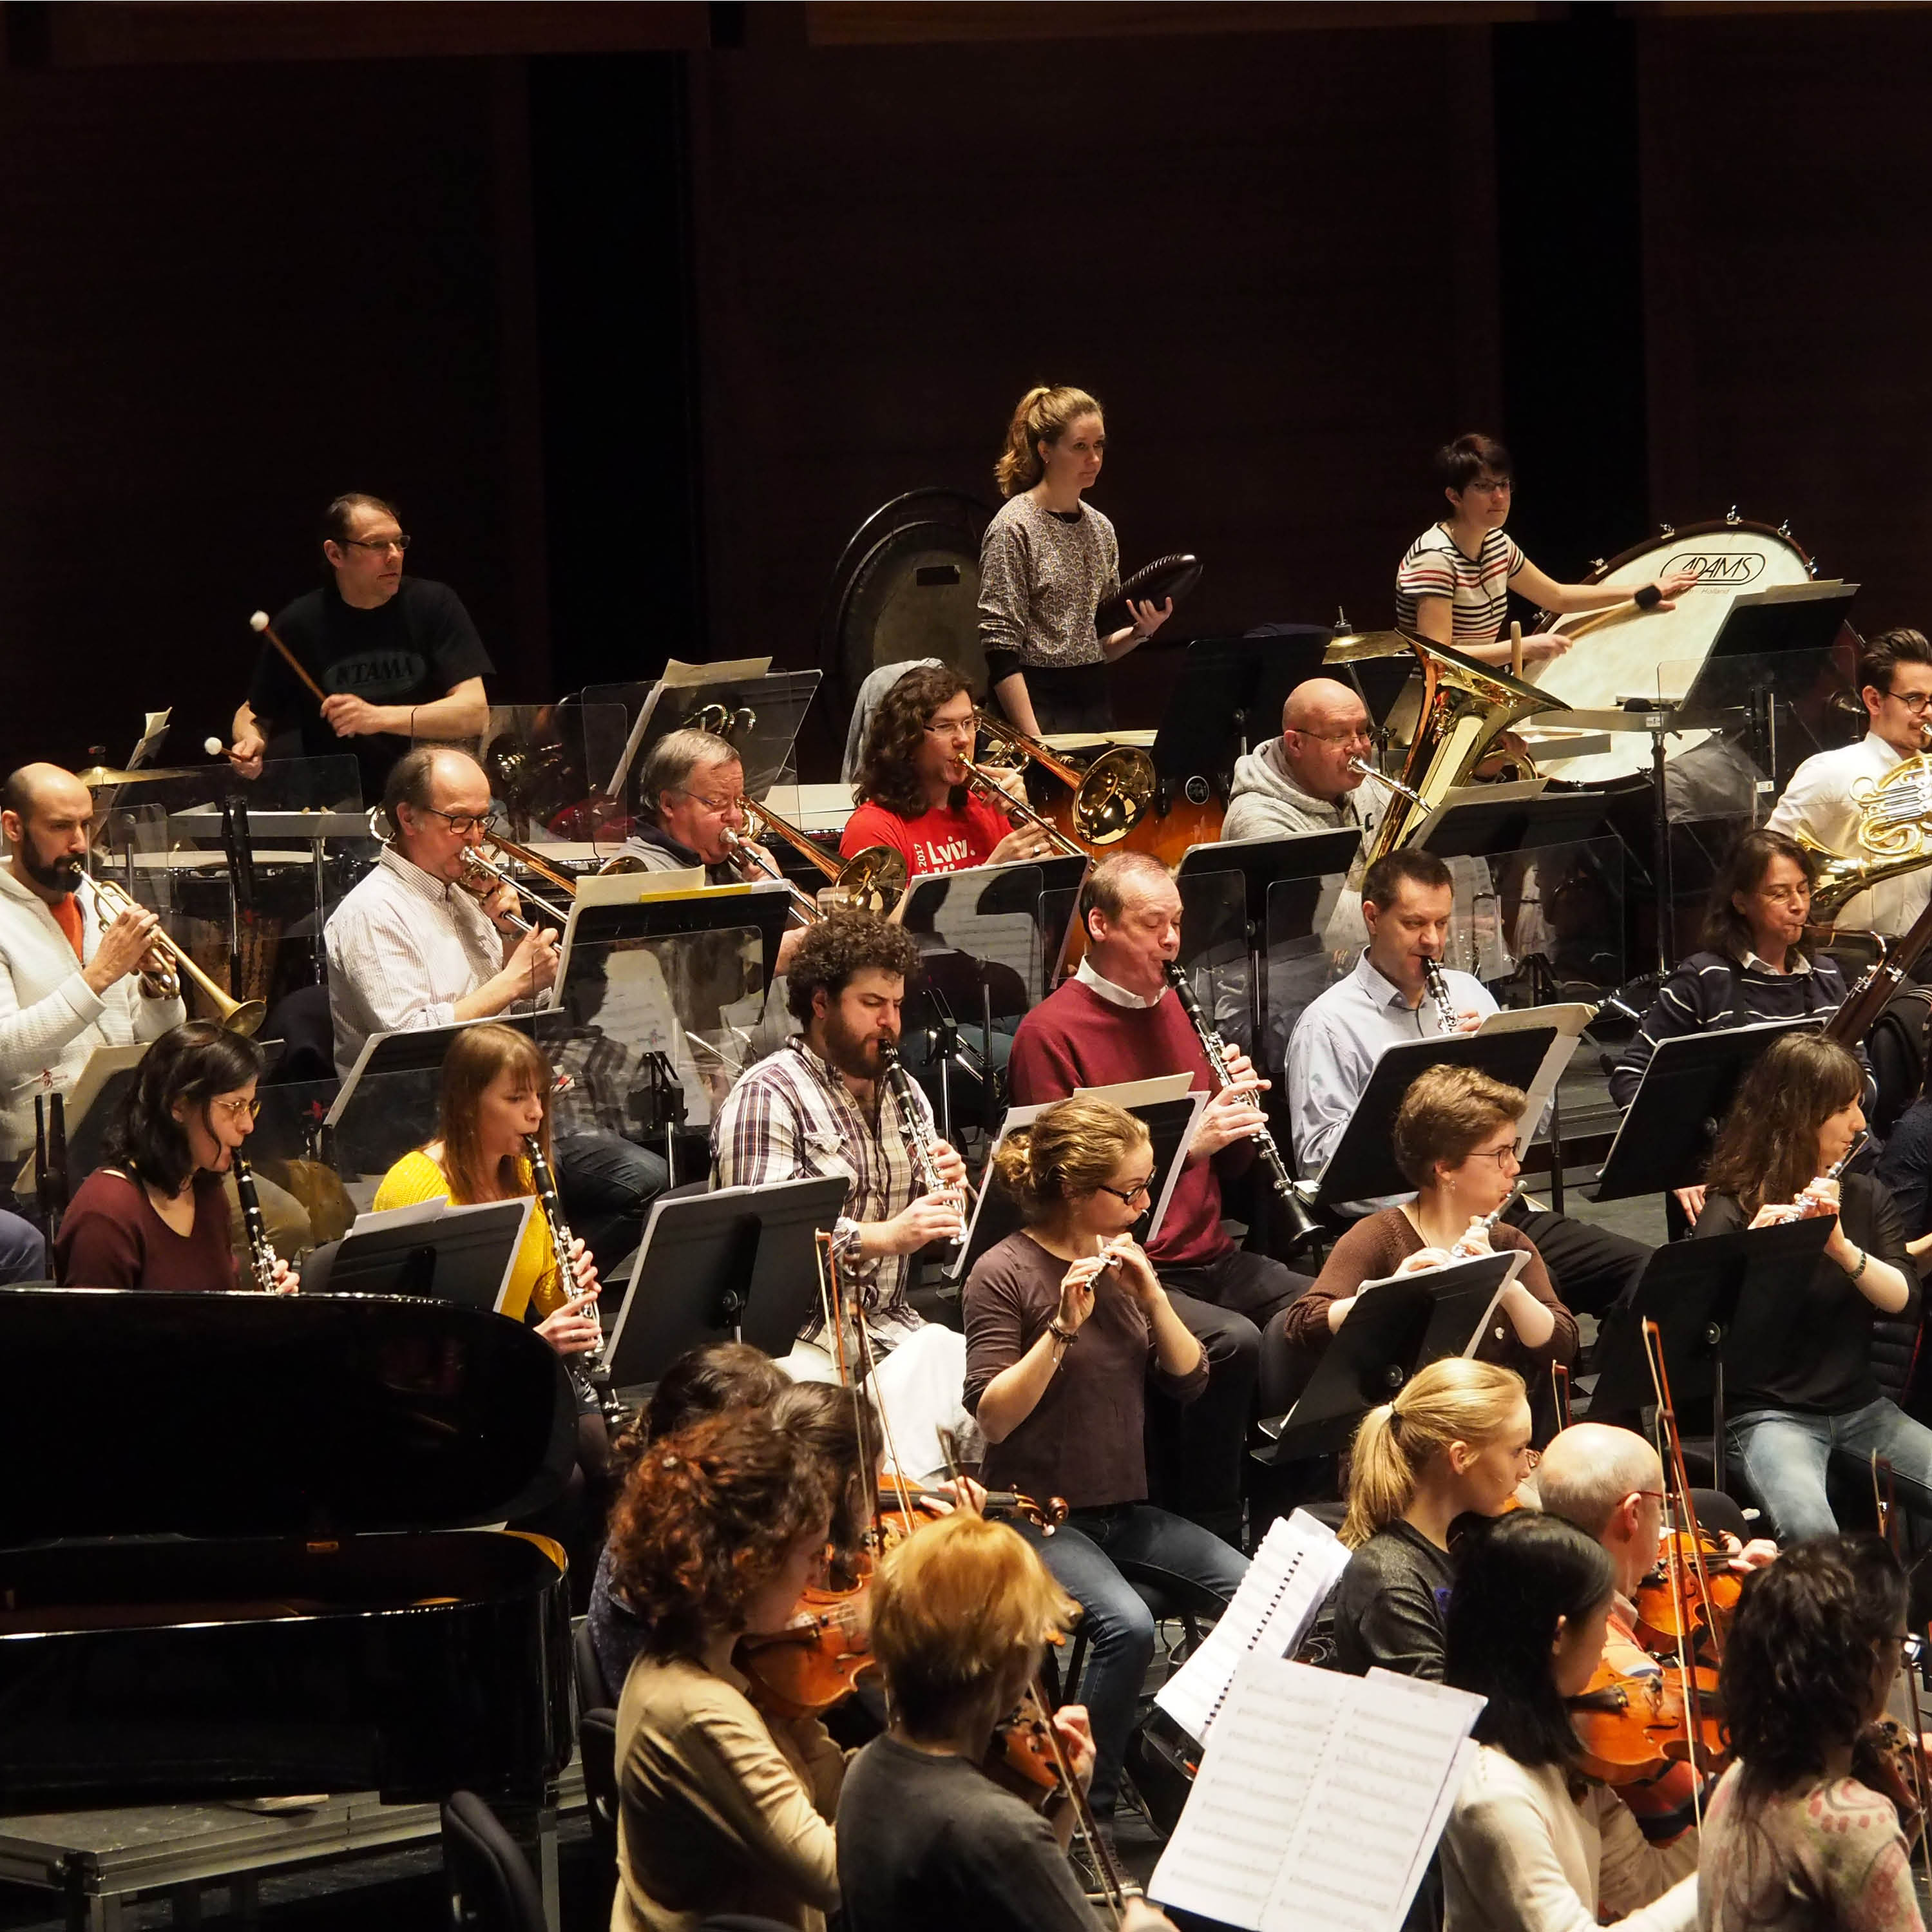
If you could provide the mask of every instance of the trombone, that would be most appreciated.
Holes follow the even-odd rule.
[[[253,1036],[266,1018],[266,1003],[258,1000],[240,1000],[233,998],[201,970],[166,932],[158,925],[152,943],[167,955],[175,967],[192,979],[214,1007],[223,1028],[245,1037]],[[124,910],[143,914],[148,911],[115,881],[104,876],[90,874],[97,900],[105,900],[107,910],[116,915]]]
[[[845,861],[831,854],[764,803],[746,797],[742,807],[754,825],[784,840],[837,887],[848,903],[878,914],[886,911],[904,892],[908,880],[904,856],[887,845],[868,847]]]
[[[464,875],[460,883],[479,899],[487,897],[492,882],[508,885],[520,897],[561,925],[568,919],[552,902],[536,894],[485,855],[480,848],[472,848],[464,854]],[[527,936],[539,929],[513,911],[502,915],[512,925]],[[482,874],[486,883],[470,884],[470,874]],[[499,843],[498,850],[506,849]]]
[[[970,776],[968,785],[988,803],[1006,814],[1010,822],[1021,818],[1046,835],[1058,853],[1088,861],[1093,854],[1060,831],[1058,826],[1022,798],[1014,795],[1001,786],[993,772],[968,758],[959,760]]]
[[[981,711],[977,715],[978,728],[988,738],[1020,753],[1068,786],[1074,794],[1071,817],[1075,832],[1088,846],[1105,847],[1126,838],[1152,806],[1157,787],[1154,765],[1149,754],[1137,748],[1117,746],[1104,752],[1083,770],[1063,760],[1040,742]]]

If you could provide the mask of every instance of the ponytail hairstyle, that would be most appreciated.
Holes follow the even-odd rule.
[[[1083,414],[1102,414],[1100,402],[1083,389],[1068,386],[1037,386],[1023,396],[1009,424],[1004,448],[995,465],[995,478],[1002,497],[1010,497],[1039,484],[1045,472],[1036,446],[1042,442],[1054,446],[1074,421]]]
[[[1057,1204],[1078,1196],[1091,1195],[1106,1185],[1124,1160],[1150,1144],[1148,1129],[1136,1116],[1112,1102],[1077,1096],[1046,1107],[1030,1125],[1008,1133],[993,1159],[997,1172],[1020,1202],[1029,1223],[1045,1219]]]
[[[184,1100],[212,1133],[207,1108],[215,1096],[236,1092],[256,1081],[262,1072],[262,1055],[252,1041],[208,1021],[194,1020],[175,1028],[158,1038],[143,1056],[105,1139],[101,1165],[127,1171],[166,1196],[178,1193],[196,1170],[188,1132],[172,1109]]]
[[[1370,1409],[1359,1426],[1352,1444],[1348,1483],[1348,1513],[1340,1534],[1342,1544],[1354,1549],[1401,1516],[1412,1501],[1420,1472],[1458,1441],[1480,1449],[1503,1434],[1526,1396],[1524,1380],[1513,1370],[1466,1358],[1447,1358],[1426,1365],[1400,1391],[1394,1401]]]

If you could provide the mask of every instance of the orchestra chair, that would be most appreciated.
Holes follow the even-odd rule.
[[[1142,1600],[1156,1624],[1178,1621],[1183,1628],[1184,1642],[1180,1654],[1184,1658],[1198,1647],[1202,1636],[1200,1618],[1216,1619],[1226,1607],[1212,1592],[1163,1574],[1139,1573],[1133,1563],[1114,1558],[1116,1568]],[[1062,1678],[1055,1702],[1078,1702],[1078,1684],[1089,1646],[1085,1630],[1077,1624],[1066,1648],[1064,1670],[1060,1672],[1058,1652],[1050,1650],[1046,1666],[1049,1673],[1058,1672]]]
[[[452,1924],[458,1932],[548,1932],[540,1888],[526,1856],[484,1800],[467,1790],[458,1790],[441,1806],[441,1835],[446,1874],[450,1889]]]
[[[262,1040],[282,1040],[285,1050],[262,1081],[265,1084],[284,1084],[329,1080],[334,1077],[333,1031],[326,983],[299,988],[278,1000],[260,1029]]]
[[[578,1712],[577,1738],[589,1812],[592,1843],[596,1858],[599,1924],[608,1918],[616,1882],[618,1793],[617,1789],[616,1698],[605,1683],[586,1620],[578,1625],[573,1640],[572,1661]]]

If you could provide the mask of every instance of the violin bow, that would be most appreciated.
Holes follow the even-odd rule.
[[[1901,1670],[1908,1686],[1913,1730],[1910,1756],[1915,1796],[1922,1821],[1918,1846],[1928,1886],[1932,1886],[1932,1814],[1928,1813],[1928,1786],[1924,1744],[1924,1716],[1919,1692],[1917,1664],[1908,1651],[1901,1658]],[[1895,1493],[1893,1473],[1890,1462],[1875,1450],[1870,1454],[1871,1474],[1880,1534],[1897,1558],[1903,1558],[1897,1546]]]
[[[823,1298],[829,1302],[840,1382],[852,1392],[856,1428],[872,1505],[875,1544],[883,1544],[881,1505],[874,1472],[877,1456],[868,1452],[862,1396],[866,1382],[871,1382],[879,1414],[884,1451],[903,1512],[910,1524],[912,1504],[905,1474],[899,1465],[886,1402],[878,1388],[870,1337],[862,1316],[847,1295],[832,1238],[821,1230],[815,1235]],[[848,1356],[847,1321],[851,1323],[851,1355]]]
[[[1130,1895],[1139,1895],[1138,1886],[1130,1888],[1102,1838],[1087,1796],[1078,1781],[1052,1722],[1053,1708],[1047,1699],[1042,1677],[1036,1672],[1028,1687],[1044,1718],[1042,1729],[1048,1754],[1072,1810],[1076,1828],[1086,1844],[1111,1916],[1117,1928],[1124,1924],[1125,1906]]]

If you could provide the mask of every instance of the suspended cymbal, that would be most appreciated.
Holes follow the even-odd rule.
[[[1400,631],[1390,631],[1340,635],[1333,639],[1324,649],[1324,662],[1325,664],[1338,664],[1375,658],[1404,657],[1411,654],[1410,640]]]
[[[126,770],[98,766],[91,766],[75,775],[80,783],[91,789],[125,784],[200,778],[223,768],[211,765],[192,767],[154,768]]]

